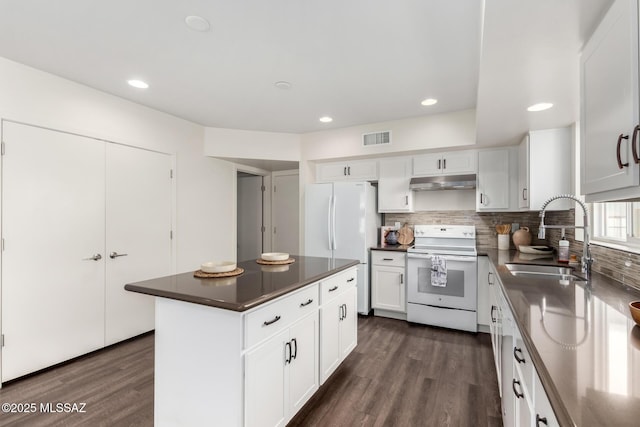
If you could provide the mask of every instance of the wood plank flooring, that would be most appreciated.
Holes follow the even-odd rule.
[[[474,334],[437,328],[377,317],[360,317],[358,327],[359,345],[290,423],[289,426],[439,426],[501,426],[500,401],[490,340],[487,334]]]
[[[359,344],[354,351],[291,422],[289,426],[501,426],[500,404],[489,338],[486,334],[472,334],[412,324],[401,321],[376,317],[359,317]],[[38,410],[35,414],[0,413],[0,426],[153,426],[153,335],[149,334],[89,355],[34,375],[5,384],[0,391],[0,403],[36,403]],[[86,403],[85,413],[40,413],[40,403]]]
[[[10,413],[0,412],[0,427],[26,426],[30,427],[51,426],[153,426],[153,379],[154,355],[153,350],[154,334],[147,334],[76,359],[70,362],[33,375],[4,384],[0,392],[0,403],[35,403],[37,407],[36,413]],[[50,403],[54,406],[58,403],[86,403],[85,412],[64,413],[44,413],[40,411],[40,404]]]

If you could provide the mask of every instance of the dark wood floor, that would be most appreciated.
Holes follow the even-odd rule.
[[[359,344],[354,351],[291,422],[289,426],[478,426],[501,426],[500,402],[490,340],[487,334],[471,334],[376,317],[360,317],[358,326]]]
[[[501,426],[500,405],[489,337],[485,334],[472,334],[447,330],[376,317],[360,317],[359,322],[359,344],[354,351],[291,422],[291,426]],[[6,384],[0,391],[0,403],[34,403],[39,407],[36,414],[0,413],[0,426],[153,426],[153,335],[148,335],[107,349],[35,375]],[[85,413],[40,413],[40,403],[86,403]]]

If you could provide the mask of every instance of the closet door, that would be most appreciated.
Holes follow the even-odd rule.
[[[154,329],[154,297],[125,291],[124,284],[172,274],[171,227],[171,159],[170,155],[114,144],[107,144],[106,151],[106,266],[106,346]]]
[[[104,343],[104,284],[105,270],[104,235],[105,205],[104,182],[105,172],[104,157],[105,143],[88,138],[26,125],[3,122],[2,129],[6,151],[2,159],[2,236],[4,243],[2,254],[2,332],[5,341],[2,350],[2,382],[6,381],[103,347]]]

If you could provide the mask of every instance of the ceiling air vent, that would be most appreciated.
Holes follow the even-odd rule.
[[[384,132],[379,132],[363,134],[363,146],[369,146],[387,144],[391,144],[391,131],[382,131]]]

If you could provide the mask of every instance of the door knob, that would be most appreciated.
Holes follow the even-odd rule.
[[[118,257],[126,256],[129,254],[118,254],[118,253],[114,251],[115,252],[111,252],[109,256],[112,259],[114,259]]]
[[[103,259],[102,258],[101,254],[97,253],[99,254],[95,254],[91,257],[87,258],[83,258],[83,260],[90,260],[97,261],[101,259]]]

